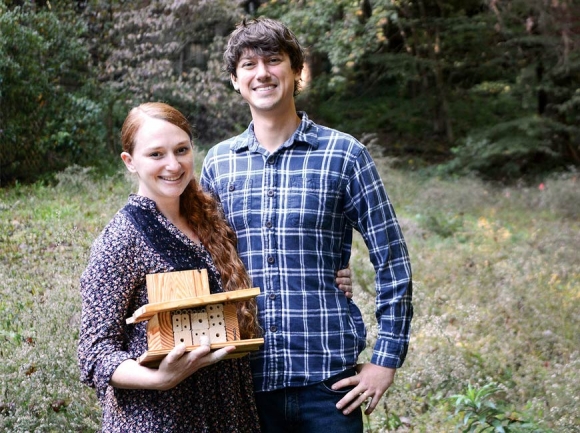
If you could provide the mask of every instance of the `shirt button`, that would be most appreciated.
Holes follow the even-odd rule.
[[[270,300],[275,300],[276,298],[276,294],[270,294],[269,297]]]
[[[270,327],[270,331],[273,332],[277,332],[277,326],[273,325],[271,326]]]
[[[265,225],[267,228],[271,228],[272,226],[272,222],[268,221],[268,223],[267,221]]]
[[[274,191],[272,190],[268,190],[267,194],[269,197],[273,197],[274,195]]]
[[[230,190],[228,191],[233,191],[235,190],[235,186],[234,185],[230,185],[228,189]]]
[[[268,158],[267,162],[269,165],[273,165],[275,162],[275,158],[271,157],[269,158]]]
[[[274,257],[270,256],[267,258],[267,262],[270,264],[273,264],[275,260]]]

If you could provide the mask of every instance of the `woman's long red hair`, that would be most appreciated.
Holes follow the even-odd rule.
[[[243,289],[251,287],[251,281],[243,264],[237,253],[237,238],[234,232],[225,219],[218,202],[209,194],[203,191],[198,181],[193,177],[181,196],[180,201],[181,214],[185,215],[190,225],[210,254],[220,274],[224,290],[229,291]],[[190,138],[193,146],[193,134],[190,123],[181,112],[167,104],[156,102],[148,102],[132,109],[124,122],[121,135],[123,151],[132,154],[134,147],[134,138],[139,128],[147,116],[167,121],[177,126],[186,132]],[[260,329],[256,317],[256,304],[254,299],[237,303],[238,318],[241,338],[252,338],[260,335]]]

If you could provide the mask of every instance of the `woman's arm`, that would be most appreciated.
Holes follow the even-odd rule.
[[[192,351],[185,352],[186,346],[182,343],[176,346],[162,361],[157,370],[138,364],[134,359],[129,359],[121,363],[114,372],[111,378],[110,385],[118,388],[133,389],[143,389],[166,390],[174,387],[199,369],[222,360],[227,354],[235,350],[235,346],[228,346],[210,353],[209,337],[203,336],[200,347]]]
[[[146,327],[144,323],[133,325],[126,325],[126,318],[135,301],[145,295],[139,293],[144,290],[146,268],[141,265],[141,259],[147,246],[139,242],[140,234],[121,216],[117,215],[95,242],[91,250],[91,257],[81,279],[82,314],[78,353],[82,382],[101,390],[110,385],[118,388],[166,390],[172,388],[199,369],[223,359],[230,352],[236,349],[232,345],[210,353],[209,342],[190,352],[185,353],[185,345],[178,345],[165,358],[157,369],[140,365],[135,359],[147,346],[145,332],[132,328],[130,332],[128,326]]]

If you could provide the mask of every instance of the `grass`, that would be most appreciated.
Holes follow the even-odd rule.
[[[394,170],[387,159],[378,158],[378,164],[408,241],[414,272],[415,315],[410,352],[406,362],[378,409],[365,422],[367,432],[442,432],[465,431],[473,395],[485,400],[482,406],[494,408],[494,419],[509,419],[511,431],[573,432],[580,423],[579,403],[580,389],[580,179],[574,176],[546,179],[541,187],[496,187],[470,179],[447,181]],[[80,302],[77,283],[87,260],[91,242],[124,202],[131,187],[123,174],[102,179],[85,169],[74,167],[58,175],[59,184],[52,187],[37,184],[0,190],[0,431],[87,432],[98,431],[100,412],[93,390],[79,383],[76,359]],[[373,323],[373,274],[360,238],[356,238],[351,265],[355,273],[355,297],[369,324]],[[369,326],[368,345],[372,346],[377,328]]]

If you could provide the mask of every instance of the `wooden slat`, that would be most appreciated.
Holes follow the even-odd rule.
[[[174,347],[174,339],[170,312],[163,312],[153,316],[147,324],[147,332],[148,348],[157,350],[170,349]]]
[[[224,317],[227,337],[227,341],[236,341],[241,339],[240,335],[239,326],[237,315],[237,308],[235,303],[225,303],[224,306]]]
[[[127,324],[137,323],[143,321],[148,320],[156,314],[160,312],[180,309],[191,308],[208,304],[221,303],[225,302],[240,301],[252,298],[260,294],[260,288],[245,289],[201,296],[156,303],[149,303],[137,309],[132,316],[126,319]]]
[[[159,330],[161,341],[161,348],[166,349],[170,349],[174,347],[174,339],[172,321],[171,312],[167,311],[166,312],[162,312],[156,315],[159,319]]]
[[[149,303],[158,303],[170,301],[178,299],[208,295],[210,294],[208,276],[206,268],[198,270],[190,270],[146,275],[146,280]]]
[[[159,349],[163,349],[162,341],[161,339],[161,335],[159,331],[159,315],[154,315],[147,324],[147,334],[148,348],[154,350]]]
[[[230,359],[242,357],[253,351],[257,351],[264,342],[264,338],[258,338],[256,339],[249,339],[231,342],[214,343],[210,345],[211,351],[230,346],[236,346],[237,350],[227,355],[224,359]],[[139,357],[137,360],[139,364],[154,368],[157,367],[162,360],[171,350],[159,349],[161,350],[149,350]],[[187,352],[194,350],[200,346],[187,346],[186,349]]]

